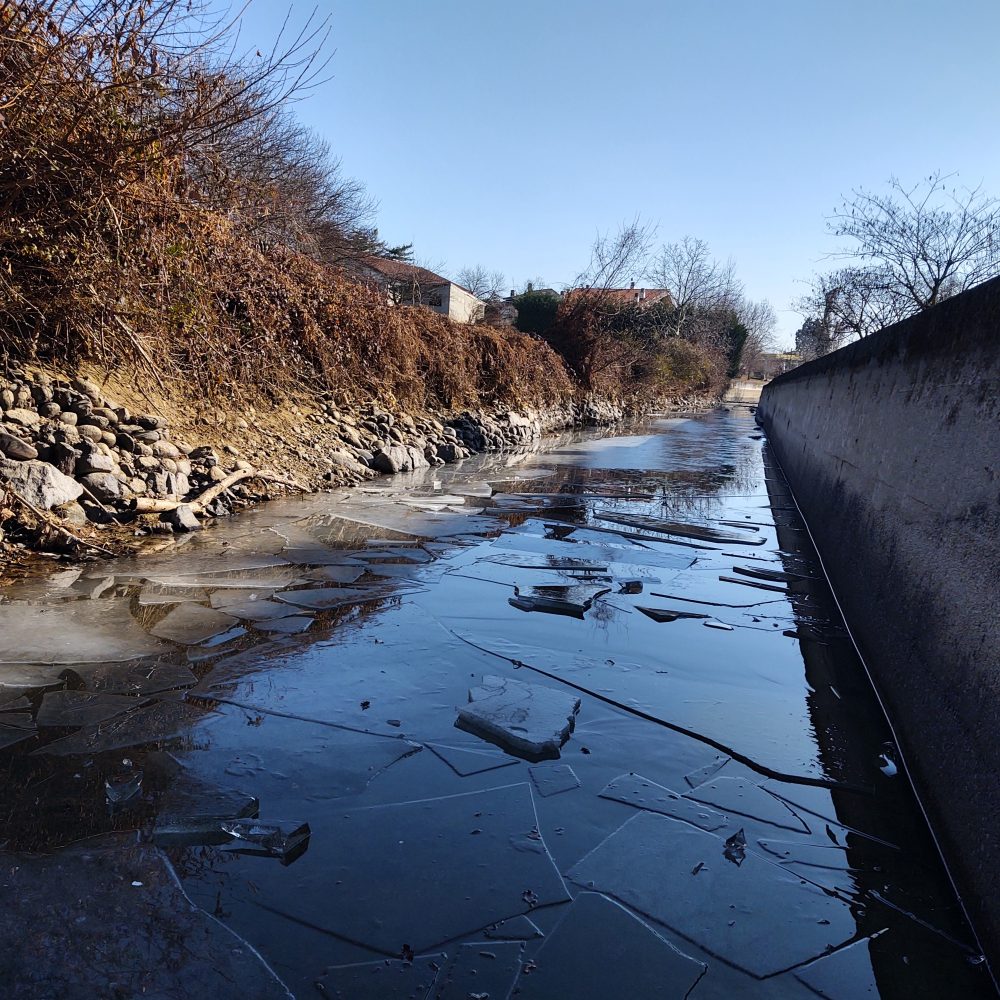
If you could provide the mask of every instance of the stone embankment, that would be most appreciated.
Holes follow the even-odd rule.
[[[103,548],[85,540],[103,533],[119,538],[198,529],[202,517],[222,516],[288,487],[310,490],[353,484],[377,475],[404,472],[461,460],[475,452],[533,445],[547,432],[577,426],[612,424],[630,416],[622,405],[600,400],[564,401],[539,409],[478,411],[446,416],[393,414],[372,404],[348,405],[326,396],[242,416],[204,409],[192,413],[179,408],[174,414],[135,412],[88,377],[56,378],[41,371],[0,378],[0,514],[10,542],[26,547],[67,548],[76,539],[93,548]],[[31,530],[17,530],[32,521]]]

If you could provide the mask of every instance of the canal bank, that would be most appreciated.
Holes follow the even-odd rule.
[[[948,300],[930,310],[775,379],[764,391],[757,414],[803,513],[879,691],[898,725],[905,754],[984,941],[990,943],[994,965],[1000,958],[1000,898],[995,889],[1000,873],[1000,799],[995,788],[1000,759],[996,736],[1000,722],[1000,512],[997,488],[1000,458],[1000,278]]]
[[[723,412],[657,420],[616,436],[572,435],[548,441],[543,451],[490,455],[326,495],[277,501],[145,556],[82,567],[6,590],[0,608],[4,730],[5,870],[24,852],[48,852],[113,831],[163,852],[191,900],[255,948],[296,996],[538,996],[809,997],[995,995],[898,760],[891,733],[840,619],[784,480],[748,414]],[[4,974],[14,997],[43,979],[16,948]],[[16,939],[37,915],[17,893],[4,936]],[[147,877],[122,878],[119,888],[141,899]]]

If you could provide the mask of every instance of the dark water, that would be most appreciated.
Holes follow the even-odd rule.
[[[721,411],[689,419],[658,420],[625,437],[567,437],[540,454],[477,458],[457,467],[379,482],[367,491],[282,502],[140,558],[63,572],[7,590],[0,608],[0,703],[0,725],[1,837],[7,852],[49,850],[113,828],[152,838],[167,822],[235,813],[248,795],[258,799],[261,823],[309,824],[310,837],[282,858],[254,843],[196,834],[166,849],[191,898],[254,944],[298,996],[488,998],[727,997],[935,998],[996,996],[894,749],[892,734],[849,639],[781,474],[747,413]],[[498,702],[475,695],[481,718],[456,729],[458,711],[482,685],[510,696],[514,731],[482,726]],[[523,747],[539,724],[556,733],[579,698],[575,727],[560,751]],[[104,781],[137,782],[140,790],[111,810]]]

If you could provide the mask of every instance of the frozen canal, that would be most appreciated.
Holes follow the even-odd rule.
[[[132,559],[69,569],[4,590],[0,613],[1,990],[13,996],[136,996],[165,969],[202,996],[284,996],[277,982],[253,967],[253,947],[295,995],[364,1000],[607,1000],[611,998],[971,998],[996,996],[896,754],[891,731],[850,642],[781,475],[747,411],[657,420],[620,437],[569,436],[532,455],[488,456],[347,492],[280,502]],[[185,900],[156,851],[168,856],[194,909],[171,940]]]

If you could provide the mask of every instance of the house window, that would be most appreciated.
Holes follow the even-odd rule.
[[[441,292],[436,291],[431,291],[428,295],[427,304],[432,307],[441,307],[443,303]]]

